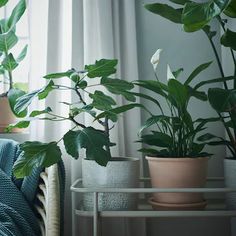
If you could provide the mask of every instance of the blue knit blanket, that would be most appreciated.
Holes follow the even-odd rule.
[[[33,205],[36,194],[39,178],[41,170],[35,169],[31,176],[20,180],[15,179],[12,173],[12,168],[15,161],[20,155],[20,151],[17,143],[11,140],[4,139],[0,139],[0,236],[40,236],[40,230],[36,216],[33,209]]]

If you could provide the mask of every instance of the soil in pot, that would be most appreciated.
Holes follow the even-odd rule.
[[[106,167],[100,166],[93,160],[82,159],[82,169],[83,187],[88,188],[134,188],[138,187],[139,183],[139,158],[113,158],[108,163]],[[136,209],[137,205],[137,194],[123,193],[99,193],[98,198],[98,210],[132,210]],[[85,193],[83,199],[83,205],[86,210],[93,210],[93,194]]]
[[[151,179],[152,187],[157,188],[200,188],[205,186],[207,175],[207,168],[208,158],[167,158],[145,157],[148,161]],[[173,204],[181,204],[188,204],[191,208],[191,204],[202,203],[204,200],[203,193],[153,193],[153,199],[156,203],[165,204]]]

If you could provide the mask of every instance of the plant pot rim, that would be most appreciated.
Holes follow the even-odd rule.
[[[108,163],[111,162],[117,162],[132,161],[137,161],[141,160],[139,158],[131,157],[112,157],[108,162]],[[83,161],[88,161],[95,162],[95,160],[91,160],[89,159],[83,158]]]
[[[188,161],[189,162],[203,160],[207,160],[210,158],[208,157],[192,157],[194,158],[186,157],[153,157],[148,156],[144,157],[148,160],[153,161],[158,161],[169,162],[167,161],[176,162],[184,162]]]

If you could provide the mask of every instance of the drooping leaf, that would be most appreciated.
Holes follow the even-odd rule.
[[[26,1],[24,0],[20,0],[13,10],[8,20],[8,26],[10,29],[16,25],[16,24],[20,19],[24,13],[26,9]]]
[[[27,114],[27,108],[23,109],[20,111],[16,111],[14,108],[16,104],[18,99],[26,94],[25,93],[25,92],[19,89],[13,88],[15,89],[10,89],[8,93],[8,98],[11,109],[15,116],[20,117],[25,117]]]
[[[111,157],[109,153],[109,152],[104,149],[105,146],[111,146],[108,136],[103,132],[99,130],[97,130],[91,127],[88,127],[81,130],[75,131],[70,130],[64,135],[63,139],[64,143],[67,153],[71,155],[72,157],[77,158],[79,157],[79,151],[82,147],[86,149],[86,158],[91,160],[95,160],[99,165],[106,166],[107,162],[109,161]]]
[[[118,62],[116,59],[112,60],[105,59],[101,59],[101,60],[95,62],[95,64],[85,66],[85,70],[88,72],[87,75],[90,78],[103,77],[107,77],[115,73],[116,72],[116,68],[115,68]]]
[[[26,45],[22,50],[16,59],[16,62],[19,63],[23,60],[25,59],[23,58],[25,58],[27,53],[28,45]]]
[[[184,83],[185,85],[189,85],[194,78],[204,70],[210,66],[212,62],[213,61],[209,62],[199,65],[195,70],[194,68],[194,70],[187,79]]]
[[[221,138],[210,133],[206,133],[197,138],[198,141],[203,142],[208,141],[214,139],[219,139]]]
[[[71,70],[69,70],[65,72],[53,73],[45,75],[43,78],[48,79],[57,79],[65,77],[71,78],[69,77],[75,72],[72,68]]]
[[[38,95],[38,97],[40,100],[46,98],[51,91],[55,89],[53,87],[54,83],[51,79],[46,86],[39,91],[37,95]]]
[[[5,130],[6,132],[10,132],[15,128],[21,128],[19,129],[23,128],[27,128],[30,124],[30,121],[26,120],[22,120],[18,122],[17,123],[8,125],[8,126]]]
[[[154,4],[145,4],[144,7],[151,12],[159,15],[175,23],[177,23],[181,24],[182,22],[181,17],[182,9],[176,9],[166,4],[156,3],[152,3]]]
[[[232,18],[236,18],[236,0],[231,0],[230,3],[224,11],[224,13],[228,16]]]
[[[190,97],[194,97],[202,101],[207,101],[208,97],[207,99],[207,94],[203,91],[198,91],[194,89],[189,86],[188,87],[188,92],[190,96]]]
[[[229,47],[233,49],[234,50],[236,50],[236,32],[230,31],[232,30],[227,29],[225,33],[222,35],[221,40],[221,44],[225,46],[225,47]]]
[[[92,106],[98,109],[99,110],[108,110],[112,109],[112,106],[116,105],[116,103],[114,99],[109,96],[105,95],[103,92],[99,91],[95,91],[94,94],[90,94],[89,96],[93,99]]]
[[[13,55],[12,54],[11,52],[10,54],[6,56],[2,62],[2,66],[5,67],[3,68],[9,71],[13,71],[18,65],[18,64]]]
[[[220,14],[228,4],[229,0],[224,1],[220,0],[219,1],[213,0],[202,3],[190,2],[185,4],[182,15],[182,21],[184,25],[184,30],[187,32],[191,32],[196,31],[201,29],[209,23],[212,19]]]
[[[60,161],[61,159],[61,151],[59,147],[56,142],[45,143],[37,142],[38,141],[30,142],[28,141],[20,145],[20,149],[23,151],[19,159],[15,162],[13,170],[14,174],[17,178],[22,178],[31,174],[32,170],[36,167],[48,167]]]
[[[0,34],[0,51],[5,52],[11,49],[18,41],[18,39],[16,35],[15,34],[14,30],[11,30],[6,33]]]

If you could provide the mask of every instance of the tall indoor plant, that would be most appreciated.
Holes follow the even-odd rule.
[[[185,32],[194,32],[199,30],[203,31],[211,46],[215,55],[216,61],[219,67],[221,78],[209,81],[214,83],[218,81],[223,83],[223,88],[210,88],[208,92],[209,101],[212,106],[217,112],[226,130],[227,138],[214,136],[214,135],[207,134],[201,139],[206,141],[211,139],[215,141],[209,143],[215,145],[226,145],[229,151],[229,158],[226,158],[224,162],[225,170],[225,183],[227,187],[236,187],[235,181],[236,165],[236,113],[235,109],[236,99],[235,95],[236,87],[236,61],[235,57],[236,43],[236,32],[229,28],[228,22],[230,21],[234,22],[234,18],[236,18],[236,0],[212,0],[202,3],[198,3],[187,0],[171,0],[169,1],[180,6],[174,7],[170,5],[159,3],[149,4],[145,5],[145,8],[152,12],[173,22],[178,24],[182,24]],[[220,38],[220,45],[229,48],[230,55],[232,59],[234,70],[232,76],[225,76],[225,72],[221,60],[220,56],[217,51],[215,42],[213,39],[217,32],[211,30],[210,24],[212,20],[217,20],[223,32]],[[236,208],[236,198],[235,194],[228,194],[227,201],[230,207]]]
[[[68,90],[74,93],[77,97],[75,103],[70,103],[58,101],[60,105],[69,108],[69,113],[66,117],[61,114],[55,114],[52,108],[48,107],[43,110],[34,110],[23,120],[9,126],[8,130],[15,128],[24,128],[28,127],[31,121],[37,119],[44,119],[56,122],[71,121],[73,125],[71,129],[66,132],[63,137],[58,137],[57,141],[46,143],[36,141],[32,142],[28,141],[20,145],[20,149],[23,151],[20,159],[14,164],[14,174],[18,177],[23,177],[30,174],[34,166],[48,167],[61,160],[61,149],[58,143],[63,141],[66,152],[76,160],[79,156],[80,149],[85,149],[85,159],[82,160],[83,184],[86,187],[137,187],[139,174],[139,160],[136,158],[111,158],[111,147],[115,145],[110,139],[110,132],[118,118],[118,115],[135,107],[141,107],[141,105],[135,102],[136,98],[131,90],[135,86],[131,83],[120,79],[114,78],[116,71],[117,60],[100,59],[93,64],[85,66],[83,71],[78,71],[71,69],[65,72],[49,74],[43,77],[49,82],[42,88],[24,95],[18,99],[14,109],[18,113],[28,108],[34,98],[38,98],[39,100],[44,99],[54,90]],[[99,207],[105,209],[123,209],[132,208],[136,205],[135,196],[131,194],[122,194],[118,195],[110,194],[100,194],[99,199]],[[92,120],[89,125],[84,124],[79,122],[78,118],[85,113],[91,116]],[[119,107],[111,94],[114,96],[119,95],[130,103]],[[90,208],[93,206],[92,195],[86,194],[84,200],[85,207]],[[64,81],[69,81],[72,85],[65,85]],[[62,78],[61,83],[57,80]],[[94,125],[100,128],[93,128]],[[87,95],[87,100],[83,97]],[[112,201],[116,203],[112,205]]]
[[[11,13],[9,18],[2,19],[0,22],[0,53],[1,61],[0,68],[1,82],[6,89],[0,96],[0,132],[4,132],[5,128],[11,123],[16,121],[16,117],[24,117],[26,114],[26,110],[16,114],[13,109],[17,98],[25,94],[22,84],[18,83],[14,83],[13,75],[14,71],[18,66],[21,61],[25,58],[27,51],[27,45],[23,48],[19,55],[15,56],[11,53],[12,48],[17,46],[18,38],[16,35],[16,27],[17,23],[21,18],[24,13],[26,8],[26,4],[25,0],[20,0]],[[8,1],[0,1],[0,7],[5,7]],[[17,129],[12,130],[17,132]]]
[[[141,129],[141,133],[146,129],[151,127],[151,131],[147,134],[142,134],[140,140],[145,146],[140,151],[148,155],[146,158],[148,160],[152,186],[157,188],[198,187],[204,187],[206,179],[208,158],[210,154],[203,151],[206,142],[198,142],[197,139],[205,136],[202,132],[206,129],[205,125],[209,122],[213,122],[219,118],[201,119],[201,118],[194,120],[188,110],[188,106],[191,98],[196,98],[202,101],[207,101],[207,94],[199,89],[205,83],[199,82],[194,88],[190,84],[194,78],[212,63],[205,63],[197,67],[184,82],[181,82],[180,75],[183,69],[180,69],[172,73],[169,66],[167,68],[167,83],[160,82],[156,69],[159,59],[160,50],[157,50],[151,61],[153,63],[156,77],[156,80],[141,80],[133,82],[137,85],[145,89],[150,93],[155,93],[152,97],[152,102],[156,104],[158,109],[157,114],[152,114]],[[203,198],[203,194],[189,193],[156,193],[150,201],[153,206],[159,208],[166,207],[172,209],[185,209],[203,208],[206,203]],[[162,99],[165,103],[158,102]]]

